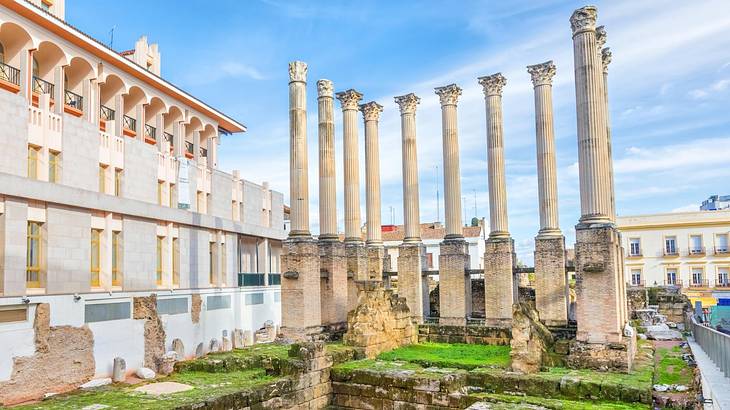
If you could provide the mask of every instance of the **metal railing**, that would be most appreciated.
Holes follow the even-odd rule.
[[[71,107],[80,111],[83,111],[83,97],[69,90],[65,90],[64,97],[64,101],[65,105]]]
[[[705,288],[709,286],[708,279],[704,279],[699,281],[694,280],[690,280],[689,285],[689,287],[694,288]]]
[[[730,251],[727,246],[716,246],[714,252],[716,254],[726,254],[730,253]]]
[[[156,128],[148,124],[145,124],[145,137],[156,141]]]
[[[632,280],[626,284],[631,287],[645,287],[645,282],[642,278],[642,280]]]
[[[238,273],[238,287],[259,286],[266,286],[265,279],[265,273]]]
[[[692,316],[691,323],[691,329],[696,342],[697,342],[705,353],[709,356],[713,363],[719,367],[726,377],[730,377],[730,335],[725,334],[696,322],[696,318]]]
[[[715,287],[718,288],[730,288],[730,281],[729,279],[720,277],[715,284]]]
[[[664,249],[663,254],[665,256],[678,256],[679,254],[679,253],[676,249],[672,250],[670,250]]]
[[[688,253],[690,256],[695,255],[704,255],[705,253],[705,248],[703,247],[695,248],[697,247],[690,247],[688,251]]]
[[[199,152],[200,156],[208,158],[207,157],[208,152],[206,148],[200,147]]]
[[[55,88],[54,84],[35,76],[33,76],[33,92],[40,94],[50,94],[53,98]]]
[[[113,121],[115,118],[115,111],[112,109],[103,105],[100,105],[100,119],[104,120],[105,121]]]
[[[164,139],[170,144],[170,147],[173,147],[174,144],[173,143],[174,138],[172,134],[165,132],[163,134]]]
[[[133,118],[126,115],[124,115],[123,118],[123,127],[129,130],[134,131],[136,132],[137,128],[136,119]]]
[[[4,63],[0,63],[0,80],[2,80],[14,84],[18,86],[20,85],[20,70]]]
[[[192,142],[186,141],[185,142],[185,152],[189,154],[193,155],[194,150],[194,146]]]

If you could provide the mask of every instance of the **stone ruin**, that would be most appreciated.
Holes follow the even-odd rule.
[[[552,334],[548,328],[541,322],[537,311],[534,307],[527,303],[518,303],[513,305],[512,337],[510,342],[511,350],[510,354],[511,360],[511,367],[513,371],[523,373],[535,373],[541,370],[543,366],[549,364],[549,354],[553,347],[554,339]]]

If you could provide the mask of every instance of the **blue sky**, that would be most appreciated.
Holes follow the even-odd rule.
[[[478,216],[487,216],[488,208],[484,99],[475,77],[501,72],[509,79],[504,91],[504,127],[510,227],[520,259],[530,264],[538,224],[533,93],[525,66],[554,59],[558,71],[554,81],[555,126],[559,184],[560,222],[570,247],[579,213],[575,103],[571,34],[568,20],[572,10],[586,3],[571,1],[419,1],[217,1],[67,0],[67,21],[105,42],[113,26],[116,50],[129,49],[142,33],[161,45],[163,77],[248,125],[248,133],[224,137],[218,154],[222,170],[240,169],[243,177],[256,182],[267,181],[288,198],[288,62],[297,59],[309,63],[308,123],[312,228],[317,232],[317,156],[316,79],[329,78],[338,90],[354,88],[386,107],[380,123],[383,224],[391,221],[390,207],[394,207],[395,223],[402,223],[402,203],[399,113],[392,97],[413,91],[423,99],[417,113],[421,208],[421,221],[436,221],[436,166],[442,166],[440,108],[432,88],[457,82],[464,90],[459,106],[462,189],[466,202],[465,217],[473,217],[475,199]],[[693,210],[710,194],[730,194],[730,1],[628,1],[598,1],[599,23],[606,26],[613,59],[609,74],[610,112],[615,162],[617,210],[620,215]],[[342,145],[341,110],[336,106],[337,186],[342,187]],[[364,164],[363,129],[360,123],[361,168]],[[338,211],[342,230],[342,193],[338,191]],[[364,168],[361,172],[364,217]]]

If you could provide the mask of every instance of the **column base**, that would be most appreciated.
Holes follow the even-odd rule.
[[[367,255],[367,271],[369,280],[376,280],[382,282],[383,278],[383,271],[384,249],[381,243],[380,245],[366,245]]]
[[[513,246],[511,237],[488,238],[485,243],[484,272],[485,296],[485,323],[490,326],[511,327],[513,304],[517,299],[517,288],[514,281],[513,268]]]
[[[276,341],[280,343],[295,343],[319,341],[327,337],[324,334],[324,328],[320,326],[315,326],[303,328],[301,327],[286,327],[282,326],[279,330]]]
[[[410,242],[399,245],[399,254],[397,259],[398,271],[398,280],[397,291],[399,296],[405,298],[413,319],[421,323],[425,312],[428,312],[428,299],[424,300],[423,280],[421,259],[424,247],[421,243]]]
[[[467,272],[469,265],[468,243],[462,238],[446,239],[440,244],[439,265],[439,325],[465,325],[467,317],[471,315],[472,307],[471,303],[472,297],[470,276]]]
[[[317,241],[311,238],[303,237],[299,238],[289,238],[283,242],[282,266],[281,293],[282,328],[287,328],[291,334],[308,333],[307,329],[315,328],[321,326],[320,285],[320,259]]]
[[[354,281],[368,280],[367,267],[368,269],[368,259],[367,250],[363,242],[353,242],[344,242],[346,259],[347,279],[347,310],[348,312],[356,308],[358,304],[358,289]]]
[[[631,337],[624,337],[623,341],[619,343],[589,343],[576,340],[571,342],[569,354],[566,359],[566,363],[569,368],[580,369],[592,369],[604,371],[615,371],[627,373],[631,371],[637,347],[635,334]]]
[[[318,244],[319,248],[321,281],[320,284],[322,325],[331,325],[346,322],[348,309],[347,294],[347,263],[345,253],[345,247],[342,242],[329,240],[324,241],[320,240]]]
[[[536,305],[541,321],[548,326],[565,326],[568,322],[568,312],[569,290],[565,259],[565,240],[563,236],[549,236],[541,233],[535,239],[534,263],[535,267],[535,287]]]

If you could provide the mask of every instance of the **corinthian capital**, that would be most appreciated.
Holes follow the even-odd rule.
[[[415,114],[416,107],[420,102],[420,98],[413,93],[408,94],[394,97],[395,102],[399,105],[400,110],[401,114]]]
[[[570,19],[573,35],[575,35],[585,31],[590,31],[595,30],[595,26],[597,17],[597,8],[594,6],[585,6],[574,11]]]
[[[610,48],[606,47],[601,50],[601,56],[602,62],[603,72],[606,73],[608,72],[608,65],[611,63],[612,59],[612,54],[610,50]]]
[[[531,77],[534,86],[536,87],[540,85],[552,85],[552,80],[556,72],[556,67],[552,60],[539,64],[527,66],[527,70]]]
[[[480,77],[478,79],[479,84],[483,85],[483,90],[486,97],[493,95],[501,96],[503,87],[506,85],[506,79],[501,73],[497,73],[492,75]]]
[[[449,85],[435,88],[435,93],[439,96],[441,105],[456,105],[459,97],[462,93],[462,89],[455,84],[451,84]]]
[[[336,98],[341,102],[342,108],[344,110],[357,110],[359,102],[363,99],[363,94],[353,89],[349,89],[342,92],[335,93]]]
[[[325,79],[321,79],[317,81],[317,88],[319,97],[333,97],[333,82],[329,80]]]
[[[365,121],[378,121],[380,114],[383,110],[383,106],[374,101],[372,101],[367,103],[360,105],[360,110],[362,111],[363,115]]]
[[[607,33],[605,29],[605,26],[601,25],[601,26],[596,27],[596,43],[597,49],[600,53],[600,51],[604,46],[607,40]]]
[[[303,62],[299,61],[294,61],[289,63],[289,70],[290,82],[306,82],[307,70],[307,64]]]

